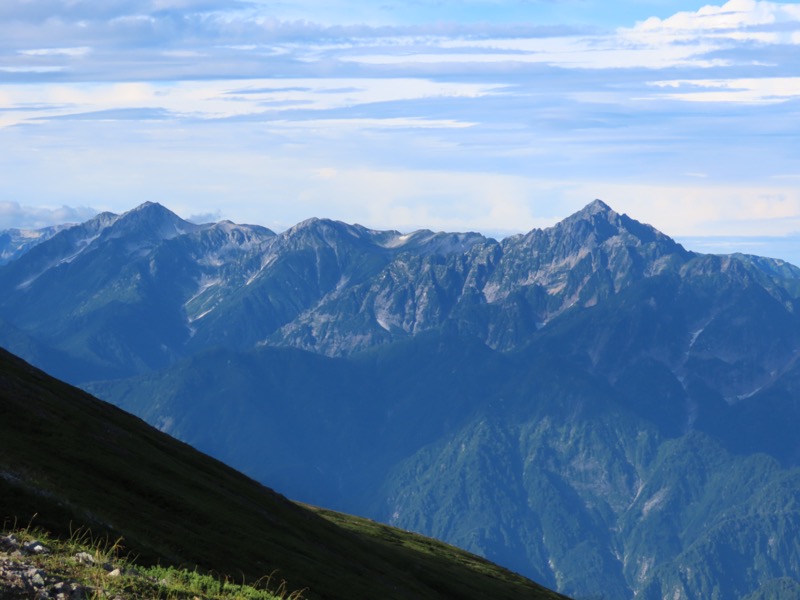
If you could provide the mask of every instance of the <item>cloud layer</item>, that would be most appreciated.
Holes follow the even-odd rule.
[[[9,229],[13,228],[24,229],[37,229],[60,223],[80,223],[89,219],[98,214],[99,210],[89,207],[73,207],[65,206],[55,207],[22,205],[18,202],[0,201],[0,229]]]
[[[0,129],[1,206],[89,205],[120,212],[143,200],[159,200],[185,214],[215,214],[279,228],[317,214],[379,227],[423,226],[442,229],[523,230],[552,223],[596,197],[673,235],[782,235],[800,231],[800,157],[796,151],[800,129],[800,4],[745,0],[709,5],[687,1],[664,3],[534,2],[503,0],[326,3],[211,0],[7,0],[0,5]],[[6,223],[33,222],[19,209],[0,212]],[[42,209],[53,221],[62,218],[55,209]]]

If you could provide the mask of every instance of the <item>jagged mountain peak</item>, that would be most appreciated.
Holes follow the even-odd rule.
[[[164,210],[168,212],[171,212],[158,202],[146,201],[134,208],[127,212],[136,212],[150,210]]]
[[[284,237],[288,239],[313,237],[325,240],[330,242],[332,236],[336,237],[346,235],[353,238],[360,239],[369,238],[369,230],[359,225],[351,225],[344,222],[325,218],[312,217],[298,223],[281,234]]]
[[[618,213],[601,200],[595,200],[582,209],[553,226],[545,229],[535,229],[527,234],[506,239],[501,243],[503,254],[500,265],[483,291],[485,298],[490,302],[502,301],[518,289],[532,287],[544,291],[548,299],[537,312],[538,322],[545,323],[572,306],[592,306],[638,281],[684,263],[692,255],[676,242],[652,227]]]
[[[616,215],[617,214],[610,206],[600,199],[595,199],[576,214],[594,215],[599,214],[603,214],[608,215],[612,214]]]
[[[601,200],[596,199],[579,211],[566,218],[552,228],[553,232],[561,236],[565,234],[586,237],[588,242],[600,243],[615,236],[634,236],[630,241],[648,242],[653,240],[660,235],[667,238],[650,226],[643,224],[623,214],[618,213]]]
[[[183,224],[189,226],[200,227],[186,221],[170,210],[159,203],[148,201],[122,214],[119,219],[134,222],[152,221],[150,222],[166,221]]]
[[[109,211],[105,211],[100,213],[85,223],[94,223],[101,228],[109,226],[119,219],[120,215]]]
[[[146,202],[133,209],[122,214],[109,226],[102,233],[102,239],[106,240],[124,237],[136,245],[134,241],[154,243],[197,231],[208,227],[210,225],[197,225],[183,219],[159,203],[153,202]]]
[[[355,227],[340,221],[322,217],[312,217],[299,222],[287,230],[286,233],[292,232],[292,233],[304,231],[316,231],[324,229],[334,229],[341,230],[342,228]]]
[[[603,227],[607,224],[615,228],[619,228],[621,224],[621,215],[602,200],[596,199],[581,209],[570,215],[544,231],[555,230],[560,232],[566,229],[582,225],[589,224],[595,228]]]
[[[541,246],[547,247],[554,255],[563,258],[572,255],[583,254],[602,247],[608,249],[617,246],[623,246],[629,248],[648,248],[652,258],[659,256],[675,254],[684,255],[690,254],[682,246],[650,225],[642,223],[626,215],[617,212],[602,200],[597,199],[548,229],[535,229],[524,235],[503,240],[506,245]]]

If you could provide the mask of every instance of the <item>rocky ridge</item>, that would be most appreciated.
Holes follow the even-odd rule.
[[[154,371],[212,346],[241,351],[263,346],[290,346],[330,356],[346,356],[443,328],[476,338],[495,350],[514,351],[528,344],[532,335],[570,309],[593,307],[642,280],[684,268],[696,258],[668,237],[597,200],[555,226],[499,241],[474,233],[376,231],[327,219],[309,219],[279,234],[262,227],[225,222],[200,225],[189,223],[157,203],[146,203],[122,215],[103,214],[83,224],[64,230],[0,269],[0,286],[10,292],[0,299],[0,319],[31,340],[0,332],[0,342],[25,357],[28,346],[39,344],[52,352],[65,352],[84,365],[66,370],[55,359],[51,370],[74,383]],[[774,267],[773,276],[784,276],[787,270]],[[750,266],[765,271],[767,263]]]

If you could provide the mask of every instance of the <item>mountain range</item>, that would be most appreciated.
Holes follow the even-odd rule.
[[[72,227],[74,224],[63,224],[39,229],[11,229],[0,232],[0,265],[8,263],[22,255],[31,248],[48,239],[63,230]]]
[[[553,227],[496,241],[478,234],[382,231],[316,218],[278,234],[262,227],[225,222],[199,225],[186,222],[158,204],[147,203],[123,215],[105,214],[44,239],[0,268],[0,343],[40,367],[107,400],[293,498],[365,516],[442,539],[486,557],[575,598],[784,599],[800,594],[800,445],[795,434],[800,410],[800,269],[782,261],[753,256],[697,254],[598,200]]]

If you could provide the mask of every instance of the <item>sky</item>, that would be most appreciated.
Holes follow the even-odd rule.
[[[653,0],[327,0],[0,0],[0,229],[82,221],[103,210],[121,213],[147,201],[159,202],[187,219],[261,224],[279,231],[310,217],[327,217],[378,229],[476,231],[497,237],[551,225],[599,197],[617,211],[651,224],[696,251],[746,252],[800,261],[800,2]]]

